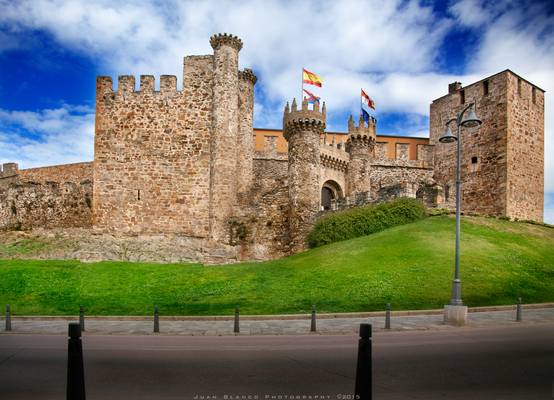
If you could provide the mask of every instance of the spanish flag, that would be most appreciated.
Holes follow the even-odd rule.
[[[305,69],[303,69],[303,83],[314,85],[320,87],[322,87],[322,82],[323,84],[322,78],[317,75]]]

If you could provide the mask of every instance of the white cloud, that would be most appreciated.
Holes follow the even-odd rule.
[[[35,112],[27,111],[12,111],[0,109],[0,162],[18,162],[20,168],[25,168],[92,160],[93,156],[94,130],[94,110],[81,106],[76,107],[66,105],[56,109],[47,109]]]
[[[63,46],[79,51],[97,60],[101,71],[113,76],[120,74],[176,74],[181,81],[182,57],[187,54],[211,54],[208,37],[216,32],[231,32],[243,38],[245,46],[241,53],[241,66],[253,68],[259,79],[255,118],[257,126],[280,127],[284,102],[300,95],[300,71],[303,66],[323,75],[325,86],[319,93],[327,102],[329,114],[357,113],[360,85],[376,100],[379,112],[389,112],[428,115],[430,101],[446,93],[447,84],[455,80],[467,84],[505,69],[510,68],[546,90],[549,97],[554,91],[554,53],[553,18],[544,11],[545,4],[525,3],[503,0],[493,2],[466,0],[453,2],[449,9],[451,17],[438,17],[425,2],[396,0],[390,1],[363,0],[339,1],[310,0],[299,2],[270,0],[264,1],[248,0],[229,2],[215,1],[179,1],[43,0],[0,1],[0,26],[4,27],[0,41],[10,48],[18,44],[9,33],[30,30],[46,31]],[[460,75],[449,75],[438,70],[437,61],[443,40],[453,27],[470,30],[478,36],[473,57]],[[547,96],[546,108],[546,190],[554,192],[554,110]],[[42,132],[55,128],[60,122],[42,120]],[[72,111],[60,116],[61,121],[79,121]],[[330,128],[344,130],[347,123],[333,120]],[[46,111],[38,111],[36,118],[47,118]],[[423,128],[419,123],[414,129],[423,134]],[[37,149],[36,161],[41,157]]]
[[[495,2],[493,7],[490,3],[483,7],[472,0],[463,0],[453,5],[452,9],[463,9],[467,12],[459,14],[459,23],[468,25],[468,14],[479,14],[479,8],[487,18],[487,22],[483,22],[484,28],[482,39],[475,56],[468,65],[468,71],[477,76],[487,76],[507,68],[524,77],[546,91],[545,112],[545,192],[554,192],[554,104],[550,100],[554,90],[554,37],[551,30],[554,25],[554,16],[548,14],[545,9],[545,4],[532,4],[516,7],[513,2],[505,1]]]

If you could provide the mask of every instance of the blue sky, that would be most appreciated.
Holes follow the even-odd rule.
[[[458,80],[466,84],[508,68],[547,90],[545,126],[545,220],[554,224],[554,110],[549,97],[554,90],[554,3],[504,0],[485,2],[476,0],[440,1],[184,1],[0,0],[0,162],[17,161],[21,168],[93,159],[95,75],[147,74],[175,74],[181,87],[182,56],[192,54],[210,54],[209,36],[218,32],[230,32],[242,38],[245,44],[240,56],[241,67],[251,67],[260,78],[256,87],[255,127],[280,128],[284,102],[300,94],[300,73],[303,66],[324,77],[324,88],[315,91],[328,103],[329,130],[345,131],[348,114],[358,114],[360,86],[364,88],[377,104],[378,133],[427,137],[430,100],[445,95],[448,83]]]

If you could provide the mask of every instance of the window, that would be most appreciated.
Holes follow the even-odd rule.
[[[483,95],[486,96],[489,94],[489,84],[488,80],[484,80],[486,81],[483,81]]]
[[[476,164],[478,161],[477,156],[476,158],[475,156],[471,158],[471,160],[472,164]]]
[[[141,192],[139,188],[137,191],[137,200],[139,200],[140,202],[141,198]]]
[[[461,105],[465,104],[465,92],[464,90],[460,90],[460,103]]]
[[[521,95],[522,87],[522,83],[521,79],[518,78],[518,82],[517,91],[518,95],[522,96]]]
[[[536,89],[534,86],[532,89],[532,103],[535,104],[536,104]]]

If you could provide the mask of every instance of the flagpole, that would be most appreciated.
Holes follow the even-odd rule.
[[[302,68],[301,75],[301,89],[300,104],[303,102],[303,78],[304,68]]]
[[[360,111],[360,117],[362,114],[362,95],[360,91],[360,108],[359,113]]]

